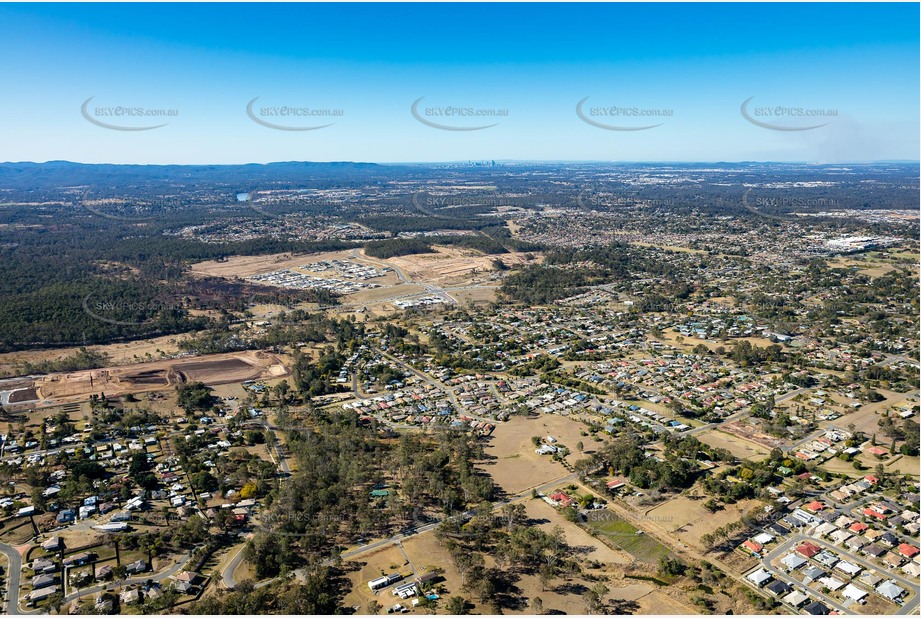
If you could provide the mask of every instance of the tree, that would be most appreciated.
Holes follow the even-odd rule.
[[[884,465],[881,462],[874,467],[874,473],[878,480],[882,483],[885,478],[886,474]]]
[[[609,591],[609,590],[605,584],[599,582],[590,589],[586,595],[587,613],[589,614],[604,613],[604,609],[606,601],[605,598]]]
[[[539,615],[543,613],[543,602],[541,597],[534,597],[531,601],[530,606],[531,610],[535,615]]]
[[[905,436],[904,442],[899,450],[904,454],[910,456],[918,456],[919,452],[919,437],[921,433],[917,422],[908,419],[904,423],[903,428]]]
[[[567,506],[560,511],[564,518],[571,522],[575,522],[579,521],[579,514],[577,510],[571,506]]]
[[[539,571],[539,577],[542,590],[546,591],[552,583],[556,575],[554,567],[549,564],[541,564]]]
[[[467,608],[467,600],[460,596],[453,596],[448,599],[446,607],[447,612],[452,615],[465,615],[468,613]]]
[[[187,414],[191,414],[193,410],[206,410],[210,408],[216,399],[211,393],[211,389],[201,382],[181,384],[177,387],[177,401],[180,406],[183,407]]]
[[[712,513],[714,513],[722,508],[720,504],[715,498],[711,497],[703,505],[703,507]]]
[[[53,609],[55,613],[59,613],[61,608],[64,603],[64,597],[62,593],[57,592],[48,597],[48,603],[49,607]]]
[[[664,556],[659,560],[658,572],[663,575],[682,576],[687,570],[687,566],[680,560],[676,558],[671,558]],[[738,524],[742,522],[734,522]]]
[[[506,529],[509,534],[518,526],[524,523],[527,519],[525,508],[523,504],[519,503],[514,503],[512,504],[507,504],[502,507],[501,512],[506,522]]]
[[[290,390],[290,386],[286,380],[282,380],[281,382],[273,387],[274,394],[276,398],[279,402],[283,404],[287,402],[287,397]]]
[[[250,578],[246,578],[239,582],[238,582],[234,588],[234,590],[240,592],[244,594],[248,594],[252,592],[255,588],[255,584]]]
[[[257,489],[257,485],[252,482],[248,482],[240,489],[240,495],[242,499],[248,499],[254,497]]]
[[[373,600],[368,603],[367,612],[370,615],[375,615],[379,614],[383,607],[381,603],[380,604],[377,600]]]

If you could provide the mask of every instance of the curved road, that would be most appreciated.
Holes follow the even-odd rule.
[[[18,602],[21,582],[22,566],[22,558],[18,551],[13,547],[6,544],[0,543],[0,551],[7,556],[9,564],[7,582],[7,588],[6,613],[10,615],[18,615],[31,612],[24,612],[19,609]]]

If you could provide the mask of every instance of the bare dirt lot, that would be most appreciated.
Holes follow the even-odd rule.
[[[696,436],[700,441],[713,447],[720,448],[724,448],[730,451],[734,456],[745,459],[760,460],[769,455],[770,449],[761,444],[748,440],[736,435],[717,430],[713,430],[704,432]]]
[[[57,403],[82,399],[93,393],[105,392],[108,396],[164,389],[184,381],[201,381],[209,385],[231,383],[251,379],[261,379],[276,378],[287,375],[288,371],[279,356],[260,351],[249,351],[236,353],[221,354],[160,361],[133,365],[46,375],[34,380],[39,396],[45,403]]]
[[[524,253],[511,253],[495,255],[485,255],[476,251],[451,247],[434,246],[435,253],[428,253],[394,257],[381,261],[399,268],[410,280],[439,285],[455,285],[470,284],[484,278],[485,274],[495,270],[491,263],[496,259],[501,260],[507,267],[514,268],[525,264],[527,260]]]
[[[570,474],[561,464],[555,462],[547,455],[537,455],[531,436],[554,437],[558,444],[566,445],[573,454],[568,457],[574,461],[577,457],[576,444],[582,440],[586,446],[586,453],[590,452],[595,443],[579,434],[586,428],[581,423],[556,415],[549,414],[534,418],[514,417],[508,422],[497,426],[485,450],[487,455],[493,458],[482,467],[505,492],[514,494]]]
[[[110,359],[112,365],[123,365],[155,360],[178,353],[177,343],[190,335],[168,335],[148,339],[129,342],[104,345],[86,346],[91,351],[105,353]],[[45,361],[52,361],[70,356],[79,351],[79,347],[69,347],[50,350],[35,350],[12,352],[0,354],[0,376],[14,375],[22,364],[29,363],[35,364]]]
[[[287,253],[252,256],[233,256],[223,261],[211,260],[200,262],[192,265],[190,269],[191,273],[196,275],[222,277],[230,279],[247,277],[253,275],[291,268],[299,268],[307,264],[323,261],[334,260],[345,260],[351,258],[351,250],[342,251],[299,255]]]
[[[714,339],[703,339],[692,336],[683,336],[680,345],[677,341],[677,337],[681,336],[675,329],[666,329],[663,334],[661,340],[674,346],[682,346],[686,349],[691,349],[700,344],[702,344],[712,351],[720,347],[728,349],[736,342],[747,341],[756,346],[761,347],[772,345],[772,341],[766,338],[754,337],[734,338],[728,341],[722,341]]]
[[[210,260],[192,264],[191,273],[204,277],[210,276],[234,279],[285,269],[291,269],[317,277],[334,277],[338,274],[332,270],[317,273],[304,270],[305,265],[323,261],[344,260],[376,267],[393,269],[385,275],[367,281],[382,286],[368,289],[341,297],[343,305],[381,305],[397,299],[432,293],[425,285],[452,286],[463,288],[449,291],[451,295],[460,302],[492,301],[499,283],[488,278],[494,270],[493,261],[498,258],[509,268],[520,266],[527,261],[523,252],[497,255],[485,255],[473,250],[436,246],[433,253],[402,256],[386,259],[371,258],[359,249],[304,255],[293,255],[289,253],[258,256],[234,256],[224,261]]]
[[[478,286],[476,287],[468,287],[457,289],[448,289],[447,292],[461,303],[484,303],[493,302],[496,297],[496,293],[500,286]]]
[[[371,600],[376,600],[387,608],[398,602],[409,607],[409,602],[400,601],[387,590],[373,594],[366,583],[384,573],[399,572],[409,578],[431,571],[435,566],[444,569],[444,580],[434,586],[441,598],[437,613],[445,613],[445,598],[456,595],[462,596],[473,605],[472,613],[495,613],[496,608],[477,604],[470,594],[463,590],[460,577],[451,557],[431,532],[404,541],[402,549],[394,545],[358,557],[348,562],[355,565],[355,570],[347,576],[352,583],[352,590],[345,598],[345,605],[358,608],[359,613],[365,613]],[[599,569],[584,568],[605,579],[610,590],[606,598],[630,600],[659,614],[675,614],[690,613],[690,609],[646,582],[625,579],[615,565],[625,564],[633,560],[629,555],[609,548],[560,516],[552,507],[539,500],[527,500],[526,505],[527,515],[541,527],[548,530],[555,525],[563,525],[568,542],[584,555],[584,561],[598,560],[605,564]],[[583,591],[594,583],[578,576],[570,578],[558,578],[545,589],[536,574],[523,574],[515,579],[515,596],[521,600],[519,608],[501,608],[504,614],[531,614],[530,603],[536,597],[540,597],[546,612],[574,614],[585,613],[586,607]],[[418,608],[412,610],[413,615],[424,613]]]
[[[713,514],[703,507],[704,499],[684,496],[677,496],[645,512],[641,521],[664,531],[668,537],[677,539],[699,550],[705,550],[699,540],[701,536],[731,522],[739,520],[746,511],[764,505],[758,500],[745,500],[726,506]]]
[[[565,519],[558,510],[540,499],[529,499],[524,502],[527,515],[532,521],[541,522],[536,526],[548,532],[555,526],[559,526],[564,530],[566,538],[568,544],[576,549],[587,560],[596,560],[610,564],[627,564],[633,561],[634,557],[624,551],[620,551],[607,546],[600,540],[593,537],[581,527]]]

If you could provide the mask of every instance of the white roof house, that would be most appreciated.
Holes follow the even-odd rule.
[[[772,579],[772,575],[767,571],[762,568],[750,573],[746,578],[760,587],[762,586]]]
[[[892,581],[888,581],[880,584],[876,587],[876,592],[885,598],[892,600],[896,600],[905,594],[905,590],[897,585]]]
[[[771,542],[776,538],[774,536],[766,532],[763,532],[753,537],[754,541],[762,545],[767,544]]]
[[[852,563],[845,561],[841,561],[835,565],[835,569],[839,570],[853,577],[862,571],[862,567]]]
[[[858,587],[852,584],[848,584],[845,588],[842,593],[845,598],[854,600],[855,601],[862,601],[869,593]]]
[[[794,607],[798,607],[808,601],[809,597],[801,592],[794,590],[784,597],[783,597],[782,601]]]
[[[818,537],[822,537],[827,535],[839,529],[832,523],[825,522],[818,526],[814,531],[814,536]]]
[[[780,562],[787,568],[791,570],[798,569],[809,561],[794,553],[788,553]]]

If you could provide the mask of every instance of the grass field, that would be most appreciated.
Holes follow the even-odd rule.
[[[618,518],[613,513],[606,511],[605,521],[588,521],[587,527],[613,545],[627,552],[639,561],[649,563],[657,563],[661,557],[670,555],[669,550],[654,538],[645,534],[628,522]]]

